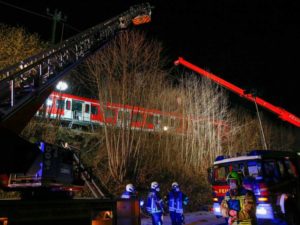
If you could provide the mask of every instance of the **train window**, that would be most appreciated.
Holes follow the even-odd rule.
[[[64,100],[60,99],[57,99],[56,102],[56,108],[61,109],[65,108],[64,107]]]
[[[130,120],[130,113],[127,111],[119,111],[118,114],[118,120],[125,122],[131,121]]]
[[[166,126],[170,125],[169,124],[169,118],[164,116],[163,118],[162,116],[162,124]]]
[[[160,119],[158,115],[154,115],[156,116],[153,115],[153,123],[156,125],[159,125],[160,123]]]
[[[91,114],[96,115],[98,114],[98,110],[96,106],[92,105],[91,108]]]
[[[72,101],[68,100],[66,102],[66,109],[69,110],[71,109],[71,102]]]
[[[179,118],[175,118],[173,122],[174,122],[174,127],[178,128],[179,126],[180,128],[181,120]]]
[[[154,116],[149,114],[148,113],[146,120],[147,123],[152,124],[154,121]]]
[[[77,111],[81,112],[82,110],[82,102],[78,101],[73,101],[72,104],[72,111]]]
[[[90,111],[90,105],[86,104],[85,107],[85,113],[89,113]]]
[[[175,127],[175,118],[170,118],[170,125],[171,127]]]
[[[133,112],[132,117],[132,122],[143,122],[143,115],[141,113],[137,112]]]
[[[109,108],[105,108],[105,118],[114,118],[115,112],[115,110]]]

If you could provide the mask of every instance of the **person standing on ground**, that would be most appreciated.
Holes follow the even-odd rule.
[[[234,171],[233,171],[228,174],[227,179],[229,186],[229,190],[226,194],[221,204],[221,212],[222,216],[226,218],[228,222],[228,225],[257,225],[256,214],[256,200],[255,196],[253,192],[244,188],[242,184],[242,178],[240,174]]]
[[[159,190],[160,192],[159,184],[155,181],[151,183],[151,185],[150,190],[148,194],[146,204],[146,208],[147,212],[151,215],[152,221],[152,225],[161,225],[163,224],[162,217],[164,212],[163,205],[163,201],[160,195]]]
[[[170,216],[172,223],[172,225],[180,225],[185,224],[184,216],[183,211],[183,206],[187,205],[188,203],[188,197],[181,191],[179,186],[177,182],[173,182],[172,185],[170,192],[168,194],[167,199],[169,210]]]
[[[134,185],[130,183],[128,184],[127,184],[124,192],[122,193],[121,198],[124,199],[136,199],[137,197],[136,191]]]

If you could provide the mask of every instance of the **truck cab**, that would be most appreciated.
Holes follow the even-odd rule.
[[[296,224],[297,216],[296,216],[300,211],[300,205],[299,201],[300,190],[299,186],[300,180],[299,176],[300,170],[300,159],[298,153],[284,151],[262,150],[254,150],[243,156],[232,157],[218,156],[214,162],[213,166],[209,170],[209,181],[211,182],[213,195],[213,211],[216,216],[221,216],[220,208],[220,204],[229,188],[226,179],[229,172],[236,171],[242,174],[243,178],[243,187],[252,191],[253,191],[256,197],[257,205],[256,215],[259,220],[267,220],[270,222],[275,224],[279,221],[285,221],[289,224]]]
[[[34,160],[30,167],[23,172],[15,172],[7,174],[0,174],[0,187],[6,191],[20,191],[22,198],[50,197],[52,198],[56,196],[61,197],[72,197],[76,191],[82,190],[84,186],[84,182],[81,177],[79,165],[74,162],[74,154],[71,150],[47,143],[43,142],[40,142],[36,144],[38,151]]]

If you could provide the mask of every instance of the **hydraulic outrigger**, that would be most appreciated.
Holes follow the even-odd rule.
[[[294,125],[298,127],[300,127],[300,118],[289,112],[266,101],[258,97],[257,97],[250,93],[247,93],[246,90],[242,89],[235,85],[201,68],[196,66],[180,57],[175,61],[175,65],[180,65],[180,64],[209,79],[226,88],[242,97],[263,107],[276,114],[282,120]]]

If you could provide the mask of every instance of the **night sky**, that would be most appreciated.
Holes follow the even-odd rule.
[[[143,28],[149,35],[161,41],[170,60],[176,60],[180,55],[192,63],[210,71],[215,74],[245,89],[256,90],[258,96],[277,106],[281,107],[300,117],[299,94],[299,85],[296,79],[299,73],[300,57],[300,2],[295,0],[286,1],[280,0],[213,0],[177,1],[161,0],[159,1],[149,1],[154,7],[152,15],[152,23]],[[83,30],[112,17],[126,10],[131,6],[142,1],[100,0],[102,1],[88,0],[71,3],[73,1],[55,0],[32,1],[0,0],[0,21],[7,24],[24,26],[31,32],[39,33],[43,40],[50,40],[51,34],[51,19],[32,14],[3,4],[5,2],[33,11],[46,16],[46,7],[52,12],[57,9],[67,16],[67,22],[69,26],[65,27],[65,38],[77,33],[70,26],[79,30]]]

